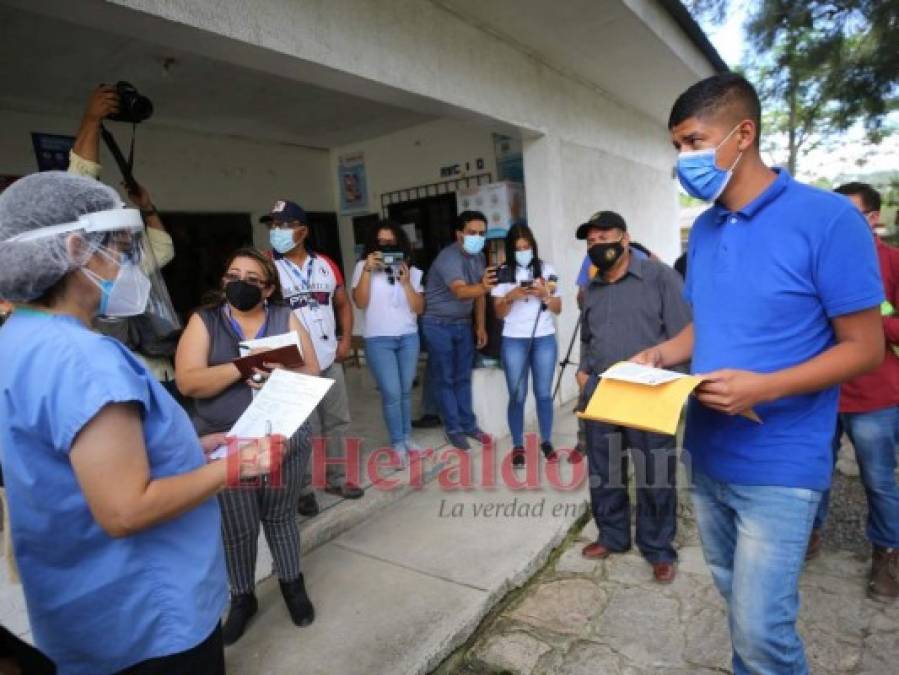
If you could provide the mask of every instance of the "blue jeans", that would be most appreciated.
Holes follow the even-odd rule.
[[[873,545],[886,548],[899,548],[899,486],[895,477],[897,444],[899,444],[899,405],[879,410],[862,413],[844,413],[840,415],[842,426],[854,446],[859,467],[861,480],[867,496],[868,512],[866,535]],[[825,505],[823,511],[819,508],[819,516],[816,520],[816,527],[822,526],[827,510]]]
[[[394,337],[389,336],[365,338],[365,348],[368,364],[376,380],[382,399],[382,412],[393,445],[404,443],[411,433],[411,392],[416,370],[419,351],[419,337],[416,332],[405,335]]]
[[[507,418],[514,446],[523,446],[524,408],[527,393],[529,372],[533,372],[534,382],[534,390],[541,440],[550,442],[553,422],[553,405],[551,395],[552,379],[555,369],[557,354],[557,344],[555,334],[534,338],[529,350],[530,339],[503,337],[501,344],[501,359],[509,392],[509,401],[507,409]]]
[[[811,530],[821,493],[811,489],[770,486],[750,486],[719,482],[698,471],[694,471],[692,485],[693,503],[705,558],[716,586],[726,601],[733,649],[733,668],[735,675],[797,675],[809,672],[804,649],[795,625],[799,608],[799,580]]]
[[[829,511],[830,493],[830,489],[826,489],[822,494],[816,514],[813,526],[813,529],[818,530],[824,527]],[[844,430],[839,414],[837,417],[835,433],[832,443],[832,451],[833,469],[835,469],[841,445],[841,441]]]
[[[423,320],[423,330],[429,354],[429,364],[432,368],[433,382],[445,430],[448,434],[475,430],[478,425],[473,411],[471,378],[475,354],[474,334],[470,323],[451,323],[425,316]]]

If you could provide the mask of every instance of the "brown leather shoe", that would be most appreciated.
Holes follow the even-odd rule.
[[[676,576],[676,563],[670,562],[661,562],[652,564],[654,579],[657,583],[666,584],[673,582]]]
[[[597,542],[598,543],[592,543],[586,546],[582,550],[582,557],[589,559],[605,559],[614,551],[612,551],[602,544]]]
[[[820,529],[813,529],[810,536],[805,556],[805,560],[808,561],[817,557],[821,552],[823,545],[823,538]]]
[[[358,499],[364,496],[364,491],[358,486],[349,481],[341,485],[330,484],[325,487],[325,492],[339,496],[348,499]]]
[[[872,552],[872,562],[868,585],[867,594],[870,599],[886,602],[890,602],[899,597],[899,549],[874,546]]]

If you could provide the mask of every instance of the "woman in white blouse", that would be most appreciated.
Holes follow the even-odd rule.
[[[515,467],[525,464],[525,453],[523,433],[525,404],[529,373],[533,373],[535,395],[542,451],[547,460],[555,461],[556,457],[551,441],[553,418],[551,384],[557,358],[556,331],[552,315],[561,312],[561,299],[557,293],[558,278],[552,265],[539,258],[537,242],[527,225],[517,224],[511,227],[505,240],[506,260],[510,275],[506,283],[499,283],[492,292],[497,317],[504,320],[501,348],[501,357],[509,392],[507,415],[513,442],[512,462]]]
[[[357,262],[352,279],[352,295],[354,303],[364,312],[364,335],[366,360],[375,378],[382,397],[382,410],[392,446],[405,464],[408,452],[414,445],[411,438],[411,390],[416,371],[420,345],[416,318],[424,309],[424,301],[421,270],[411,265],[411,246],[403,229],[393,223],[383,222],[373,227],[368,237],[362,258]]]

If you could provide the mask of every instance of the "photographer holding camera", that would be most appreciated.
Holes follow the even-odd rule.
[[[100,180],[101,167],[99,160],[102,124],[105,119],[137,123],[152,115],[152,104],[127,83],[120,83],[114,86],[102,84],[93,91],[88,102],[71,151],[68,173]],[[174,244],[156,210],[148,191],[133,180],[129,170],[123,184],[129,198],[139,210],[145,225],[145,234],[154,260],[146,263],[151,266],[161,268],[168,264],[174,257]],[[120,340],[143,362],[157,380],[164,383],[173,382],[174,372],[171,355],[156,352],[151,355],[141,348],[140,342],[133,330],[133,322],[129,320],[114,323],[106,322],[98,326],[101,331]],[[171,354],[175,353],[173,340]]]
[[[523,466],[526,458],[523,435],[524,413],[529,371],[533,374],[542,453],[550,461],[557,461],[551,441],[553,410],[551,387],[558,352],[555,327],[551,314],[558,314],[561,310],[561,299],[557,294],[557,276],[551,264],[539,258],[537,243],[530,228],[522,223],[511,226],[505,240],[506,263],[499,268],[497,276],[499,282],[492,292],[497,318],[504,320],[501,348],[501,357],[509,392],[507,418],[513,442],[512,459],[513,466]]]
[[[383,414],[393,448],[405,464],[408,451],[419,446],[411,437],[411,390],[416,371],[420,345],[416,318],[424,309],[424,301],[421,270],[411,265],[411,248],[406,232],[394,223],[383,222],[374,226],[369,233],[362,258],[357,262],[352,279],[352,298],[357,307],[364,312],[364,325],[363,332],[367,361],[381,393]]]

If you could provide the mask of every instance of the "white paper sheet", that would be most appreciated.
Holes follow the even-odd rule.
[[[240,438],[261,438],[268,432],[290,438],[306,420],[334,383],[331,379],[307,375],[281,369],[275,369],[249,406],[229,431],[228,436]],[[221,446],[208,455],[210,459],[218,459],[227,455],[227,446]]]
[[[296,331],[290,331],[283,334],[249,340],[245,340],[239,343],[240,357],[248,356],[251,350],[262,348],[274,349],[295,344],[299,350],[302,357],[303,351],[299,336]]]
[[[663,384],[686,377],[683,373],[662,369],[654,368],[629,362],[622,362],[614,365],[602,374],[603,378],[654,386]]]

